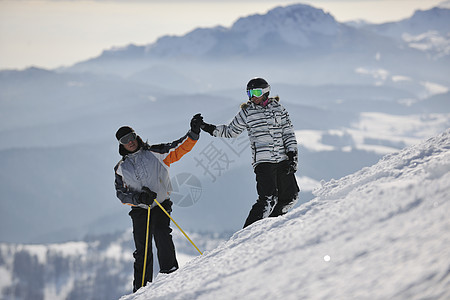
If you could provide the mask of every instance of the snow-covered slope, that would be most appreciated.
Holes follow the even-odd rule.
[[[395,154],[387,155],[374,166],[365,168],[351,175],[325,183],[315,192],[316,198],[282,217],[266,219],[236,233],[228,240],[215,249],[195,258],[178,271],[169,275],[159,275],[155,282],[132,295],[124,296],[121,300],[160,299],[354,299],[450,299],[450,220],[448,216],[450,209],[450,129],[442,134]]]

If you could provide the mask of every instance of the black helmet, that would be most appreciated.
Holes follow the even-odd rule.
[[[265,88],[270,87],[268,83],[265,79],[257,77],[250,80],[247,84],[247,90],[255,89],[256,88],[260,88],[264,89]]]
[[[270,86],[267,82],[267,81],[262,78],[257,77],[250,80],[247,85],[247,95],[250,101],[253,97],[259,97],[264,96],[264,100],[267,100],[269,96],[270,90]]]

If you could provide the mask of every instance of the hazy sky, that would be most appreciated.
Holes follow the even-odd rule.
[[[53,68],[74,63],[97,56],[104,50],[116,46],[124,46],[131,43],[140,45],[154,42],[157,38],[167,34],[182,35],[198,27],[210,27],[218,25],[228,27],[240,17],[258,13],[264,13],[277,6],[302,2],[321,8],[333,15],[339,21],[362,19],[376,23],[398,20],[409,17],[418,9],[428,9],[439,4],[443,0],[351,0],[281,1],[247,0],[237,1],[223,0],[185,1],[104,0],[0,0],[0,69],[23,68],[34,66],[45,68]]]

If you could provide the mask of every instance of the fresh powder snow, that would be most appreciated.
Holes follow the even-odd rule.
[[[172,274],[159,274],[154,281],[134,294],[123,296],[120,300],[165,299],[329,299],[450,299],[450,182],[450,128],[438,136],[394,154],[387,155],[376,164],[340,179],[322,183],[321,187],[314,191],[316,198],[281,217],[265,219],[235,233],[231,238],[214,249],[194,258]]]

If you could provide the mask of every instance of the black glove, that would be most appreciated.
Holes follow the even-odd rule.
[[[212,136],[213,136],[213,132],[216,128],[216,126],[214,125],[203,122],[202,121],[201,128],[202,130],[208,133]]]
[[[200,132],[200,128],[203,121],[203,118],[200,113],[195,115],[194,115],[190,123],[191,131],[197,134],[201,133]]]
[[[145,204],[149,206],[154,202],[154,200],[157,196],[157,194],[149,189],[149,188],[144,186],[142,189],[142,192],[139,194],[138,203],[143,204]]]
[[[291,151],[286,153],[288,157],[289,158],[287,162],[286,173],[288,175],[294,174],[297,170],[298,157],[297,152]]]

